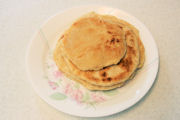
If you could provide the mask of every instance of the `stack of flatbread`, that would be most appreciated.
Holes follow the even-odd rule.
[[[113,16],[107,15],[100,15],[92,12],[83,16],[74,22],[69,29],[67,29],[58,41],[53,55],[55,61],[60,71],[64,73],[67,77],[82,84],[85,87],[91,90],[108,90],[120,87],[125,84],[126,81],[132,79],[135,75],[138,69],[139,69],[143,66],[145,58],[144,47],[140,39],[138,30],[132,25],[128,23]]]

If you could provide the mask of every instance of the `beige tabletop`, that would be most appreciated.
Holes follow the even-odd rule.
[[[0,0],[0,120],[179,120],[180,118],[180,0],[28,0]],[[108,117],[98,118],[83,118],[71,116],[56,110],[39,98],[34,91],[28,81],[25,70],[25,57],[27,46],[34,32],[39,29],[40,25],[51,16],[62,10],[81,5],[86,5],[89,4],[107,5],[121,9],[135,16],[148,27],[154,37],[159,49],[160,59],[160,67],[158,76],[152,88],[146,96],[142,100],[132,107],[120,113]]]

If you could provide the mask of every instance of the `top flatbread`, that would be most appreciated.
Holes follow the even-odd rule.
[[[114,23],[107,21],[103,20],[101,16],[94,13],[90,13],[79,19],[67,30],[63,36],[62,42],[63,46],[63,51],[68,59],[79,69],[82,70],[99,70],[103,68],[111,65],[116,64],[124,57],[126,50],[126,45],[124,32],[122,29],[122,27]]]

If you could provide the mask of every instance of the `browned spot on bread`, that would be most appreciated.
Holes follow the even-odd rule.
[[[125,70],[128,71],[130,70],[130,65],[131,67],[132,63],[131,57],[129,57],[127,58],[122,60],[120,64],[122,65],[122,68],[123,66]]]
[[[106,77],[106,72],[103,72],[102,75],[104,77]]]
[[[121,30],[123,27],[119,25],[120,26],[118,26]]]
[[[64,35],[63,35],[59,38],[62,39],[64,38]]]
[[[117,39],[116,42],[119,42],[119,39]]]
[[[131,54],[136,55],[136,53],[133,47],[129,46],[127,46],[128,48],[128,52]]]
[[[112,34],[112,32],[108,31],[107,32],[107,33]]]
[[[109,81],[111,81],[111,78],[109,77],[106,79]]]
[[[115,38],[112,38],[110,42],[110,43],[114,44],[115,42]]]

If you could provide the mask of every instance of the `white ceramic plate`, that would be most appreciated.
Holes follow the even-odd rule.
[[[28,48],[26,60],[27,70],[28,76],[31,82],[33,87],[39,96],[45,101],[56,109],[69,114],[78,116],[89,117],[97,117],[110,115],[124,110],[128,108],[138,102],[148,91],[151,87],[156,77],[158,71],[159,61],[158,50],[155,42],[151,34],[145,26],[137,19],[131,15],[118,9],[116,9],[104,6],[81,6],[83,7],[73,8],[68,10],[60,13],[52,17],[44,24],[40,28],[31,41]],[[124,87],[113,90],[106,92],[93,92],[89,91],[77,83],[70,80],[63,75],[57,68],[52,59],[52,53],[54,46],[64,30],[68,28],[72,23],[76,19],[82,15],[92,11],[102,14],[107,14],[116,16],[121,19],[125,20],[134,25],[140,32],[140,36],[145,47],[145,51],[146,59],[144,66],[138,73],[133,80],[132,80],[127,84]]]

